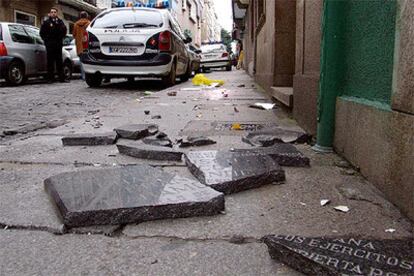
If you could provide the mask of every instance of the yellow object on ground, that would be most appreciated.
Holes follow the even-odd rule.
[[[237,123],[236,123],[232,124],[232,125],[231,129],[234,130],[242,130],[241,124]]]
[[[197,86],[205,85],[209,86],[216,83],[220,86],[224,84],[224,81],[222,80],[213,80],[206,77],[205,76],[204,74],[196,74],[192,80],[192,83]]]

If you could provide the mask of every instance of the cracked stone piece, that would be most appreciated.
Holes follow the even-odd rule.
[[[218,191],[228,194],[259,187],[268,184],[279,183],[285,180],[285,174],[282,168],[271,158],[265,155],[252,154],[248,152],[212,151],[194,151],[186,154],[185,159],[187,166],[193,175],[203,183]]]
[[[133,157],[145,159],[167,161],[182,161],[182,157],[183,153],[174,149],[170,148],[151,145],[146,144],[140,140],[138,141],[122,141],[117,144],[118,151],[123,154]]]
[[[62,142],[64,146],[88,146],[107,145],[111,145],[115,143],[117,138],[117,133],[115,132],[110,132],[108,133],[103,133],[97,134],[99,133],[91,134],[76,134],[68,136],[62,138]]]
[[[158,126],[153,124],[128,124],[130,125],[125,125],[115,129],[113,130],[122,138],[135,140],[143,138],[148,136],[153,135],[158,132]]]
[[[162,147],[168,147],[172,148],[173,146],[172,142],[168,137],[160,138],[154,137],[156,138],[150,137],[148,138],[146,138],[142,139],[142,142],[148,145],[150,145]]]
[[[44,181],[46,190],[53,200],[61,215],[64,224],[69,227],[79,227],[97,225],[114,225],[140,222],[161,219],[214,215],[224,210],[224,195],[198,182],[145,165],[139,165],[116,168],[98,169],[64,173],[49,178]]]
[[[242,141],[251,145],[255,146],[266,147],[274,145],[274,144],[282,142],[287,143],[305,143],[310,139],[309,135],[304,132],[297,131],[285,129],[278,127],[272,127],[274,128],[269,128],[252,132],[250,132],[242,138]]]
[[[298,150],[291,144],[282,143],[278,143],[270,147],[259,148],[249,149],[233,149],[234,152],[249,152],[252,154],[260,154],[269,156],[278,163],[282,166],[286,166],[303,167],[310,166],[310,159]]]
[[[379,240],[344,237],[331,238],[325,237],[318,237],[314,238],[289,235],[270,235],[261,239],[268,247],[271,257],[286,264],[295,269],[307,275],[414,275],[413,266],[413,239],[387,240]]]
[[[184,147],[199,146],[203,146],[210,145],[218,143],[217,142],[207,137],[201,136],[197,136],[193,137],[189,136],[187,139],[187,141],[185,140],[181,141],[179,147],[184,148]]]

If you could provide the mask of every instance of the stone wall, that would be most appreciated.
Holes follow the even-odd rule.
[[[414,220],[414,172],[413,168],[414,160],[414,116],[399,112],[382,109],[362,103],[346,97],[342,97],[337,99],[335,140],[334,142],[336,152],[342,155],[356,167],[360,168],[361,174],[380,189],[389,200],[397,206],[412,220]]]

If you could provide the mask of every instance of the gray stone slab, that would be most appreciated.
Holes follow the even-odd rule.
[[[146,144],[141,141],[120,141],[117,145],[118,151],[122,154],[137,158],[154,160],[171,161],[181,161],[183,153],[174,149],[166,147],[150,145]]]
[[[213,188],[226,194],[229,194],[245,190],[259,187],[268,184],[279,183],[285,180],[285,174],[282,168],[272,159],[265,155],[252,154],[248,152],[212,151],[198,151],[194,152],[190,152],[185,155],[185,161],[191,173],[203,183]]]
[[[62,217],[64,224],[69,227],[74,227],[109,224],[113,225],[147,221],[159,219],[209,215],[217,214],[224,209],[224,195],[198,182],[145,165],[116,168],[65,173],[51,177],[45,180],[45,189],[52,197]]]
[[[172,148],[173,146],[172,141],[167,137],[160,138],[156,137],[149,137],[147,138],[142,139],[142,140],[143,143],[149,145],[161,147],[167,147]]]
[[[67,136],[62,138],[62,142],[64,146],[90,146],[107,145],[111,145],[115,143],[117,138],[117,133],[115,132],[109,132],[107,133],[103,133],[81,134],[76,134]]]
[[[183,148],[188,147],[197,146],[195,147],[211,145],[218,143],[217,142],[207,137],[201,136],[190,136],[185,140],[183,140],[179,141],[179,147]]]
[[[310,140],[310,136],[304,132],[298,131],[277,127],[270,128],[260,129],[256,131],[250,132],[242,138],[243,141],[251,145],[256,146],[261,146],[266,147],[274,145],[274,144],[282,142],[287,143],[304,143]]]
[[[263,240],[269,248],[269,252],[272,258],[283,262],[293,268],[307,275],[414,275],[414,270],[413,239],[389,240],[378,240],[343,237],[330,238],[324,237],[319,237],[313,238],[309,237],[277,235],[263,237]]]
[[[158,126],[154,124],[129,124],[114,129],[115,132],[122,138],[135,140],[143,138],[152,135],[156,134],[158,131]]]
[[[305,167],[310,165],[310,159],[298,150],[293,145],[284,143],[278,143],[270,147],[268,147],[249,149],[234,149],[233,152],[241,152],[246,153],[267,155],[269,156],[278,163],[283,166]]]

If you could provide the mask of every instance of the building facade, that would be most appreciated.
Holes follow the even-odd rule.
[[[63,19],[69,31],[71,31],[74,23],[79,19],[79,12],[85,10],[93,17],[97,15],[102,10],[96,6],[97,4],[96,0],[41,0],[34,0],[30,1],[24,0],[0,0],[0,21],[21,23],[40,27],[41,23],[53,6],[59,9],[59,17]]]
[[[392,202],[400,208],[410,219],[414,220],[414,130],[414,34],[414,2],[410,0],[370,1],[326,0],[233,0],[235,27],[233,35],[243,41],[245,56],[244,67],[265,90],[289,110],[302,128],[316,137],[315,151],[327,151],[333,149],[349,161]]]

